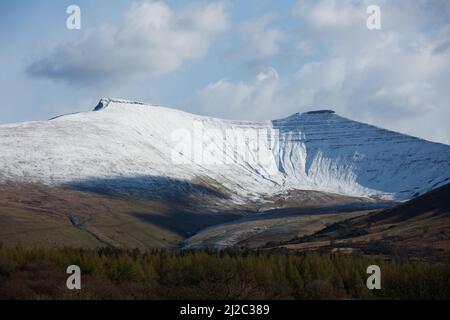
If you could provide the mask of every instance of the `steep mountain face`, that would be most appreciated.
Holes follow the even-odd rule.
[[[328,110],[308,112],[273,121],[232,121],[194,115],[173,109],[120,100],[102,99],[94,111],[62,116],[46,121],[4,125],[0,126],[0,183],[19,182],[39,183],[54,186],[60,185],[82,189],[101,189],[107,192],[131,193],[138,192],[159,196],[175,196],[181,192],[195,192],[213,195],[220,199],[241,203],[256,201],[293,190],[314,190],[347,195],[399,200],[408,199],[444,184],[450,180],[450,146],[426,141],[343,118]]]
[[[282,135],[283,146],[280,161],[284,166],[290,183],[294,185],[300,181],[306,181],[311,188],[351,195],[360,195],[379,196],[401,200],[414,197],[445,183],[450,178],[450,146],[426,141],[344,118],[337,115],[329,110],[294,115],[285,119],[273,121],[274,127],[279,129]],[[300,131],[298,138],[292,139],[292,132]]]
[[[384,224],[404,222],[408,220],[416,219],[425,219],[429,218],[436,219],[446,216],[445,217],[450,220],[450,184],[447,184],[418,197],[398,205],[392,208],[386,209],[380,212],[371,214],[359,219],[354,219],[358,223],[364,222],[374,224]],[[446,228],[450,231],[449,227]],[[442,224],[443,227],[446,224]]]

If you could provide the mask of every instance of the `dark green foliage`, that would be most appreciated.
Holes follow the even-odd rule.
[[[360,226],[351,225],[348,221],[343,221],[341,222],[335,223],[311,235],[307,235],[299,237],[296,237],[292,239],[287,241],[275,242],[268,242],[266,245],[267,248],[278,246],[285,244],[291,244],[324,240],[328,240],[333,241],[339,239],[351,238],[356,237],[367,235],[369,232],[367,228]]]
[[[380,258],[323,254],[297,254],[290,252],[226,251],[173,251],[157,250],[149,252],[125,251],[110,249],[93,250],[71,249],[26,249],[18,247],[13,248],[0,246],[0,299],[378,299],[450,299],[450,269],[448,264],[431,264],[412,262],[386,261]],[[382,290],[371,291],[366,288],[366,267],[372,264],[380,265],[382,272]],[[71,291],[64,287],[68,276],[64,271],[71,264],[80,265],[82,272],[82,290]]]

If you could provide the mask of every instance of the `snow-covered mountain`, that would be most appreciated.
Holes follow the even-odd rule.
[[[296,189],[325,191],[346,195],[401,200],[413,197],[450,182],[450,146],[427,141],[347,119],[327,110],[295,114],[286,118],[272,121],[236,121],[200,116],[168,108],[120,100],[102,99],[94,111],[61,116],[47,121],[0,125],[0,182],[29,182],[56,185],[91,187],[108,185],[126,191],[140,189],[155,193],[170,192],[170,188],[197,189],[206,192],[222,192],[238,202],[258,199]]]

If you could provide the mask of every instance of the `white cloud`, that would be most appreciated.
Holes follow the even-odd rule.
[[[268,67],[257,74],[256,79],[259,82],[269,81],[278,79],[279,77],[278,72],[272,67]]]
[[[239,55],[243,55],[250,60],[262,60],[274,55],[279,54],[281,50],[281,45],[287,38],[284,32],[279,28],[273,26],[272,24],[275,19],[273,15],[267,14],[259,18],[242,23],[237,30],[241,37],[242,45]]]
[[[365,23],[365,10],[363,2],[356,3],[355,1],[347,0],[320,0],[318,1],[298,1],[293,8],[294,15],[304,20],[308,26],[318,29],[336,30],[346,28],[353,26],[357,23]]]
[[[268,67],[256,74],[253,80],[246,82],[233,82],[226,79],[222,79],[202,89],[195,102],[196,106],[204,113],[221,117],[232,118],[237,114],[243,119],[257,119],[262,120],[280,118],[296,112],[310,110],[310,106],[327,107],[323,104],[330,101],[321,101],[322,95],[326,93],[330,100],[334,100],[336,91],[342,86],[346,76],[342,76],[342,70],[346,68],[344,61],[337,59],[326,62],[312,62],[303,66],[293,77],[285,79],[279,77],[278,72],[272,67]]]
[[[105,25],[93,30],[84,31],[83,35],[77,42],[61,44],[48,55],[37,60],[28,67],[28,73],[34,76],[63,80],[76,83],[87,84],[94,82],[135,77],[148,77],[157,76],[171,72],[177,69],[184,63],[189,60],[202,58],[206,55],[211,42],[215,37],[226,29],[227,21],[224,6],[221,2],[204,5],[178,12],[173,11],[168,5],[162,2],[147,1],[133,4],[126,13],[122,25],[118,26]]]
[[[255,79],[249,82],[232,82],[226,79],[222,79],[216,82],[210,84],[201,91],[193,103],[200,112],[226,118],[231,118],[238,113],[240,119],[261,119],[265,116],[270,113],[271,104],[275,102],[276,95],[281,90],[279,77],[277,71],[270,67],[263,70],[256,75]]]

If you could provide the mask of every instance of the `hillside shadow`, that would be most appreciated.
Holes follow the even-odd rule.
[[[140,212],[132,214],[145,223],[149,223],[173,232],[185,238],[193,235],[203,229],[215,225],[217,225],[233,221],[241,217],[242,216],[232,213],[219,213],[197,212],[193,212],[181,210],[173,210],[163,215],[159,215]]]
[[[222,192],[214,188],[185,180],[171,178],[158,176],[131,176],[129,177],[94,178],[65,184],[63,187],[79,191],[90,192],[106,196],[117,197],[135,197],[150,200],[160,200],[169,201],[177,204],[192,205],[205,198],[212,199],[227,199],[228,197]]]
[[[133,198],[164,203],[165,207],[159,211],[149,203],[149,208],[138,212],[130,211],[129,213],[143,222],[157,226],[175,233],[183,237],[189,236],[202,229],[212,225],[231,221],[240,216],[234,212],[220,212],[207,208],[213,208],[216,202],[226,200],[228,196],[215,188],[183,180],[157,176],[137,176],[135,177],[121,177],[98,179],[91,179],[65,184],[65,188],[98,194],[103,196],[123,198]]]
[[[346,213],[369,210],[377,210],[390,208],[396,204],[393,202],[378,202],[374,203],[368,202],[352,202],[354,203],[349,203],[330,205],[311,207],[306,206],[304,207],[295,207],[272,209],[268,210],[263,213],[248,217],[242,218],[247,221],[260,220],[284,218],[301,216],[322,215],[341,213]]]

